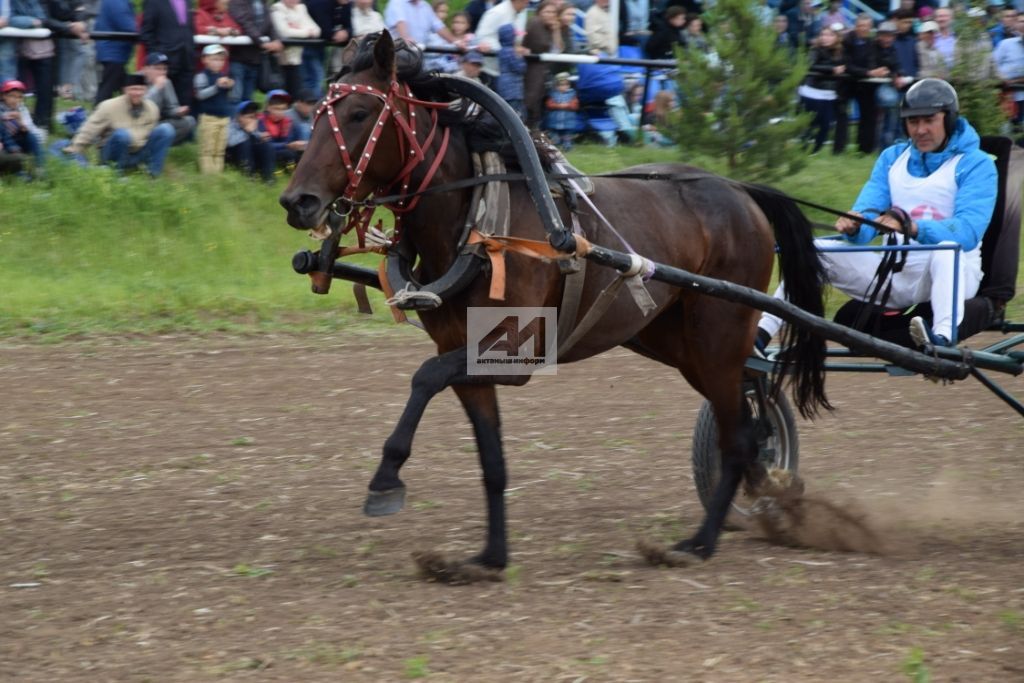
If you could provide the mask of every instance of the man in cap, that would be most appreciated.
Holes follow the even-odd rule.
[[[940,78],[944,79],[948,77],[949,70],[944,58],[935,45],[935,38],[939,30],[938,24],[933,21],[923,21],[917,29],[918,40],[917,44],[918,64],[918,78]]]
[[[115,165],[122,170],[145,163],[151,176],[156,177],[161,174],[167,154],[174,136],[174,127],[159,121],[159,108],[146,98],[147,87],[145,76],[138,72],[127,76],[123,94],[100,103],[80,128],[70,143],[62,148],[62,152],[82,160],[84,150],[94,144],[100,146],[100,157],[103,163]]]
[[[897,111],[900,100],[900,89],[904,81],[900,69],[900,60],[895,44],[898,28],[896,21],[886,20],[879,25],[875,42],[875,53],[874,62],[876,66],[886,69],[890,80],[879,84],[875,92],[875,97],[881,119],[880,138],[879,144],[882,148],[889,147],[897,137],[899,122]]]
[[[991,158],[980,149],[980,137],[959,111],[958,97],[951,85],[939,79],[927,78],[914,83],[906,92],[899,112],[910,141],[900,141],[882,152],[850,213],[875,221],[896,234],[900,243],[931,245],[958,245],[963,251],[956,260],[952,250],[909,251],[900,271],[888,274],[889,300],[879,301],[885,288],[874,280],[883,256],[877,252],[836,251],[820,253],[832,285],[854,298],[901,310],[929,301],[934,315],[930,324],[921,317],[912,318],[910,334],[918,345],[949,346],[955,328],[963,318],[965,300],[976,294],[982,278],[980,244],[993,214],[997,195],[997,171]],[[881,233],[854,218],[840,217],[834,227],[850,244],[865,245]],[[763,313],[754,347],[761,351],[782,326],[781,318]],[[784,287],[780,284],[775,296],[784,297]],[[818,240],[818,245],[836,243]]]
[[[143,71],[149,88],[146,97],[157,105],[160,111],[160,120],[171,125],[175,131],[175,136],[172,145],[178,145],[189,139],[196,124],[196,119],[189,115],[190,107],[180,104],[172,84],[167,75],[167,57],[161,53],[148,53]]]

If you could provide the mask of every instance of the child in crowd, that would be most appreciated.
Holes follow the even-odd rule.
[[[644,84],[641,82],[637,82],[628,87],[626,94],[626,100],[629,114],[629,118],[632,123],[634,128],[639,128],[644,115],[645,104],[644,99]]]
[[[33,156],[38,168],[44,161],[44,135],[34,123],[24,101],[26,90],[25,84],[18,80],[9,80],[0,85],[0,135],[2,139],[3,151],[13,154],[25,154]]]
[[[427,54],[425,69],[429,71],[436,71],[444,73],[457,73],[461,67],[457,54]],[[455,44],[467,46],[472,43],[473,35],[469,33],[470,20],[468,15],[464,12],[458,12],[451,17],[450,33],[455,37]],[[454,45],[436,33],[431,33],[427,42],[428,47],[450,47]]]
[[[312,126],[314,122],[314,109],[319,100],[315,93],[309,89],[303,89],[295,100],[292,107],[288,112],[288,115],[291,120],[296,132],[298,139],[302,141],[309,141],[311,134]]]
[[[227,53],[225,48],[217,43],[205,47],[202,52],[203,69],[194,76],[194,86],[198,115],[198,165],[201,173],[219,173],[223,171],[225,151],[227,144],[227,130],[232,111],[230,93],[235,83],[233,79],[227,76],[225,70]]]
[[[665,132],[671,129],[671,114],[676,110],[678,105],[675,93],[670,90],[661,90],[655,94],[647,120],[642,128],[644,144],[662,147],[672,146],[676,142]]]
[[[253,175],[258,172],[265,183],[270,184],[274,183],[275,158],[274,149],[269,139],[269,134],[259,130],[259,107],[257,103],[247,100],[237,105],[236,112],[229,125],[226,153],[227,163],[238,168],[248,175]]]
[[[570,81],[570,74],[566,72],[561,72],[555,75],[555,87],[550,92],[546,102],[547,113],[547,128],[554,144],[566,151],[570,151],[578,126],[578,117],[579,101]]]
[[[267,93],[267,99],[265,109],[259,120],[259,130],[268,134],[268,139],[274,150],[277,166],[286,167],[296,164],[305,148],[307,143],[300,139],[288,113],[292,98],[285,90],[275,89]]]
[[[496,83],[496,92],[504,99],[519,113],[521,118],[525,121],[524,91],[524,76],[526,69],[526,62],[519,49],[515,44],[516,38],[516,32],[514,24],[505,24],[498,29],[498,39],[501,46],[498,53],[499,73]]]

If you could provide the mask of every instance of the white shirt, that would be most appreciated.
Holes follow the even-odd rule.
[[[505,24],[514,24],[519,35],[525,32],[526,20],[526,11],[517,13],[510,0],[504,0],[484,13],[477,27],[476,36],[477,42],[482,48],[489,49],[495,56],[500,48],[498,36],[498,29]],[[483,67],[484,71],[494,76],[498,75],[499,71],[497,57],[485,55]]]

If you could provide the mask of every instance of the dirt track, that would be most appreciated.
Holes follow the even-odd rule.
[[[717,558],[700,566],[669,570],[642,565],[634,549],[637,539],[671,542],[692,531],[701,516],[689,469],[689,435],[700,401],[676,374],[620,351],[501,392],[511,483],[508,495],[513,561],[505,583],[452,587],[418,580],[409,553],[428,548],[468,556],[482,544],[483,499],[470,431],[450,391],[429,409],[404,475],[410,494],[407,510],[391,518],[364,519],[359,508],[383,441],[405,399],[410,375],[432,347],[412,332],[379,336],[361,333],[344,337],[176,338],[0,348],[0,679],[7,681],[398,681],[419,678],[442,681],[900,681],[927,669],[934,681],[1024,681],[1024,422],[975,383],[939,388],[918,378],[831,375],[828,388],[839,411],[812,424],[801,423],[801,469],[811,493],[865,510],[889,546],[883,557],[772,547],[750,532],[727,533]],[[330,363],[337,369],[330,384],[316,380]],[[1021,397],[1021,378],[1007,383]]]

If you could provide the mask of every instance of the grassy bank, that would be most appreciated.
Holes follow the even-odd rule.
[[[269,188],[232,173],[203,178],[194,171],[194,148],[175,148],[165,177],[154,181],[140,175],[120,177],[106,169],[52,164],[48,181],[25,184],[5,180],[0,191],[0,335],[42,335],[50,339],[88,333],[244,331],[285,328],[330,329],[343,326],[389,324],[390,316],[379,304],[372,320],[356,314],[347,286],[341,285],[324,298],[310,294],[307,280],[292,273],[289,259],[296,250],[315,246],[309,238],[287,226],[277,199],[286,179]],[[805,170],[779,186],[792,194],[837,207],[848,207],[871,168],[872,158],[816,156]],[[651,161],[676,161],[678,151],[581,146],[570,156],[585,172],[600,172]]]

